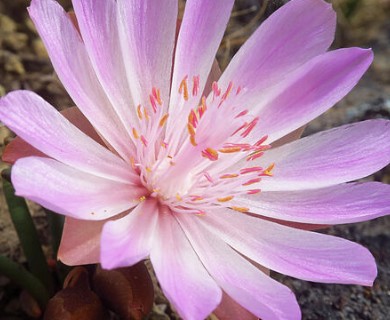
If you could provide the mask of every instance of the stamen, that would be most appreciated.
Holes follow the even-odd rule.
[[[249,180],[241,185],[245,186],[251,185],[257,183],[261,181],[261,178],[256,178]]]
[[[235,153],[241,151],[241,147],[237,147],[239,146],[235,147],[228,147],[217,150],[222,153]]]
[[[146,120],[148,121],[149,120],[149,116],[148,112],[146,108],[144,108],[144,115]]]
[[[263,136],[260,140],[255,143],[255,146],[259,146],[261,145],[268,139],[268,135],[264,135],[266,136]]]
[[[197,146],[197,143],[195,139],[195,135],[191,135],[190,137],[190,141],[193,146]]]
[[[199,117],[201,118],[207,109],[206,100],[207,99],[203,96],[201,100],[201,104],[198,108]]]
[[[203,172],[203,174],[210,183],[214,183],[214,181],[208,172]]]
[[[267,167],[265,171],[263,171],[262,175],[269,176],[273,176],[272,170],[274,169],[275,165],[275,163],[273,163],[268,167]]]
[[[140,138],[141,140],[141,141],[146,148],[148,145],[147,139],[146,139],[142,134]]]
[[[217,201],[220,202],[227,202],[233,199],[235,197],[233,196],[228,196],[221,198],[217,198]]]
[[[134,127],[132,130],[133,135],[135,139],[139,139],[139,136],[137,131]]]
[[[249,212],[250,209],[246,207],[238,207],[234,206],[232,207],[231,208],[231,209],[242,213],[246,213]]]
[[[241,135],[241,136],[245,138],[245,136],[246,138],[249,134],[254,128],[256,126],[259,119],[258,117],[257,117],[253,119],[248,125],[246,129]]]
[[[249,195],[251,195],[256,194],[261,192],[261,189],[250,189],[252,190],[248,190],[247,193]]]
[[[198,75],[199,76],[194,76],[193,79],[193,84],[192,95],[195,96],[197,95],[199,90],[200,84],[200,76]]]
[[[223,174],[225,175],[221,175],[220,178],[221,179],[226,179],[235,178],[239,176],[239,174]]]
[[[227,99],[233,87],[233,83],[234,82],[230,81],[226,90],[224,94],[222,95],[220,104],[218,105],[220,106],[224,100],[225,101]]]
[[[235,118],[238,118],[247,114],[248,114],[249,110],[247,109],[245,110],[240,112]]]
[[[265,153],[261,151],[257,151],[255,152],[254,152],[248,156],[246,160],[249,161],[251,161],[259,158]]]
[[[146,196],[141,196],[139,199],[140,202],[142,202],[146,200]]]
[[[191,195],[193,196],[189,196],[191,197],[191,201],[200,201],[204,199],[203,197],[196,195]]]
[[[188,119],[188,123],[189,123],[195,128],[196,128],[198,121],[198,119],[196,114],[194,110],[193,111],[193,108],[189,114]]]
[[[138,105],[137,108],[137,114],[140,120],[144,119],[143,118],[141,109],[141,105]]]
[[[195,130],[192,124],[190,123],[188,123],[187,126],[188,131],[190,135],[190,136],[194,136],[195,134]]]
[[[221,93],[221,89],[219,89],[217,82],[214,81],[212,84],[212,89],[214,97],[212,98],[218,97]]]
[[[164,126],[169,116],[169,115],[167,112],[161,119],[159,123],[159,126],[162,127]]]
[[[206,149],[202,151],[202,156],[209,159],[209,160],[214,161],[218,160],[218,153],[215,149],[209,148]]]
[[[153,95],[149,95],[150,102],[154,112],[155,114],[157,111],[157,103],[156,99]]]
[[[250,173],[260,171],[264,170],[263,169],[262,167],[257,166],[255,167],[250,167],[241,169],[240,172],[242,174]]]
[[[184,76],[186,77],[181,81],[179,88],[179,94],[183,94],[183,96],[186,102],[189,98],[188,87],[187,82],[188,76]]]
[[[152,89],[152,93],[155,99],[160,106],[164,103],[163,102],[161,98],[161,94],[160,90],[155,88],[154,86]]]
[[[135,164],[135,160],[134,157],[131,157],[130,159],[130,163],[133,169],[135,170],[136,168]]]
[[[248,123],[246,122],[245,121],[243,125],[242,125],[236,130],[230,135],[233,136],[241,130],[248,126]]]

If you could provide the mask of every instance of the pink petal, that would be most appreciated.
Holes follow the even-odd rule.
[[[224,87],[231,81],[235,82],[237,86],[247,89],[248,106],[258,102],[259,97],[265,94],[264,89],[271,86],[286,77],[290,72],[315,56],[325,52],[333,41],[336,23],[336,15],[329,3],[317,0],[294,0],[287,3],[274,13],[262,24],[242,47],[234,57],[220,79],[219,84]]]
[[[133,265],[146,258],[149,254],[155,236],[155,232],[158,215],[157,201],[153,200],[147,200],[141,203],[133,210],[120,219],[107,222],[103,228],[101,239],[101,246],[100,261],[104,269],[111,269]]]
[[[220,43],[227,25],[230,14],[234,1],[232,0],[215,0],[211,1],[205,0],[187,0],[184,15],[179,34],[175,54],[175,59],[172,86],[173,93],[172,94],[173,100],[177,96],[180,83],[187,75],[190,82],[194,76],[200,76],[199,92],[203,92],[204,85],[205,85]]]
[[[133,152],[130,138],[127,133],[101,86],[93,68],[84,44],[79,33],[69,17],[56,1],[48,0],[33,0],[29,8],[30,15],[45,45],[58,76],[73,100],[83,113],[91,122],[96,129],[104,138],[120,155],[126,159],[130,158]]]
[[[154,87],[161,90],[161,96],[165,103],[168,104],[170,85],[172,64],[178,8],[178,1],[162,0],[157,1],[151,0],[137,0],[133,1],[117,0],[118,18],[118,23],[119,33],[128,80],[135,105],[141,104],[145,106],[149,104],[149,95]]]
[[[92,139],[87,136],[74,126],[50,105],[34,93],[27,91],[15,91],[10,93],[0,100],[0,119],[5,124],[21,138],[34,147],[44,153],[64,163],[75,167],[83,171],[99,176],[119,181],[128,182],[136,179],[130,164],[128,164]]]
[[[144,189],[136,185],[126,184],[114,181],[88,174],[49,158],[27,157],[18,160],[12,168],[11,177],[17,195],[28,198],[49,209],[61,214],[78,219],[93,220],[103,220],[120,213],[133,207],[139,202],[139,198],[145,193]]]
[[[177,217],[193,247],[207,270],[210,274],[226,293],[245,308],[257,316],[263,319],[300,319],[300,309],[293,293],[287,288],[269,277],[236,252],[215,234],[204,228],[200,222],[204,217],[198,217],[180,214]]]
[[[389,214],[390,210],[390,185],[374,182],[366,183],[352,183],[334,186],[321,189],[297,191],[264,192],[259,194],[246,197],[234,198],[234,206],[249,206],[251,212],[272,218],[303,223],[326,224],[338,224],[365,221]]]
[[[264,266],[280,273],[306,280],[315,282],[372,285],[377,273],[375,260],[367,249],[353,242],[332,236],[287,227],[261,219],[226,210],[220,210],[208,213],[200,220],[237,251]]]
[[[132,99],[127,79],[125,68],[125,61],[123,58],[119,37],[118,22],[117,4],[115,0],[98,1],[92,0],[78,0],[73,2],[73,6],[77,17],[78,24],[87,52],[100,83],[112,105],[128,132],[132,129],[137,121],[135,103],[131,104]]]
[[[390,121],[382,120],[369,120],[353,124],[347,125],[312,135],[274,149],[267,151],[261,159],[261,164],[266,165],[274,162],[273,177],[264,177],[261,185],[262,191],[281,191],[320,188],[362,178],[379,170],[388,164],[390,160]]]
[[[19,137],[16,138],[6,145],[1,159],[5,162],[13,164],[20,158],[31,156],[36,156],[45,157],[45,154],[36,149]],[[89,122],[79,110],[77,107],[72,107],[61,111],[62,115],[83,132],[104,146],[104,143]]]
[[[264,100],[254,108],[251,112],[259,115],[261,124],[252,133],[253,139],[258,139],[258,137],[267,134],[270,139],[266,140],[270,143],[278,139],[302,126],[326,111],[342,98],[353,88],[372,62],[373,56],[372,51],[358,48],[348,48],[331,51],[314,58],[292,73],[282,82],[278,84],[267,93],[266,101]]]
[[[108,220],[96,221],[74,219],[66,216],[62,236],[57,258],[65,264],[72,266],[88,264],[100,263],[100,239],[103,226]]]
[[[170,140],[175,136],[180,135],[186,128],[186,121],[182,121],[183,117],[188,117],[188,106],[197,105],[200,100],[203,90],[208,90],[205,85],[213,65],[214,59],[226,28],[234,0],[187,0],[183,20],[181,25],[176,47],[172,80],[171,92],[171,96],[169,108],[170,116],[167,123],[167,135]],[[186,106],[183,106],[184,100],[179,92],[180,84],[187,77],[188,90],[190,92]],[[198,94],[192,94],[195,82],[193,77],[199,77],[199,81]]]
[[[173,305],[181,317],[187,320],[203,320],[217,307],[221,300],[222,292],[214,281],[210,276],[199,259],[183,231],[169,210],[165,206],[159,214],[158,229],[150,257],[159,282],[165,295]]]

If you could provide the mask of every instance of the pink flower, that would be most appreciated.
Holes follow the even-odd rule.
[[[101,263],[107,269],[131,265],[149,256],[164,292],[184,319],[203,319],[220,304],[223,292],[253,314],[264,319],[299,319],[300,311],[293,293],[258,269],[259,265],[284,274],[310,281],[371,285],[376,275],[375,260],[365,248],[346,240],[301,229],[306,225],[351,223],[371,219],[390,213],[390,186],[374,182],[346,183],[366,176],[384,167],[390,160],[390,122],[382,120],[367,121],[334,129],[270,149],[270,145],[323,113],[352,89],[373,60],[371,50],[352,48],[327,52],[335,32],[335,14],[330,5],[320,0],[292,0],[271,16],[252,36],[238,52],[217,83],[205,86],[233,4],[233,0],[188,0],[177,41],[175,41],[177,2],[172,0],[74,0],[74,7],[80,30],[80,34],[61,7],[53,0],[33,0],[29,12],[46,46],[57,74],[79,109],[71,109],[65,114],[69,121],[34,93],[26,91],[12,92],[0,100],[0,119],[34,149],[20,141],[10,145],[5,158],[17,160],[12,171],[12,180],[18,194],[67,216],[59,258],[67,264]]]

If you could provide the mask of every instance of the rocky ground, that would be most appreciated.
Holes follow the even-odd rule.
[[[332,1],[339,14],[339,27],[334,47],[353,46],[372,47],[375,53],[375,60],[369,71],[353,92],[331,110],[309,124],[305,131],[305,135],[343,124],[373,118],[390,118],[390,20],[390,2],[386,0],[338,0]],[[358,242],[367,247],[374,255],[378,264],[378,277],[372,288],[310,283],[275,274],[276,278],[292,288],[299,300],[303,313],[303,319],[372,319],[385,320],[389,318],[390,310],[390,216],[365,223],[333,227],[324,232]],[[62,109],[73,104],[63,89],[54,73],[43,46],[26,14],[27,0],[0,0],[0,96],[14,89],[28,89],[36,92],[54,105]],[[238,0],[228,29],[218,55],[221,67],[225,67],[230,58],[260,22],[284,1]],[[24,259],[6,209],[4,199],[0,191],[0,253],[20,262]],[[0,276],[0,319],[9,319],[5,314],[20,315],[11,319],[23,319],[20,313],[16,290],[3,290],[9,287],[8,280]],[[45,249],[49,255],[46,219],[43,212],[38,206],[31,204],[33,214]],[[176,319],[165,298],[158,293],[152,319]],[[369,179],[390,183],[390,169],[386,168]],[[10,134],[8,130],[0,126],[0,147]],[[60,1],[69,9],[69,1]],[[4,164],[0,163],[0,169],[5,168]]]

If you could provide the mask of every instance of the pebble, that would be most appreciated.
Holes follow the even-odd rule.
[[[38,38],[33,40],[32,45],[34,51],[39,58],[43,58],[48,59],[49,57],[45,47],[41,39]]]
[[[17,24],[9,17],[5,15],[1,14],[0,15],[0,31],[2,34],[6,33],[15,32],[17,28]]]
[[[10,54],[6,56],[6,60],[5,62],[4,69],[8,72],[12,72],[20,75],[24,75],[25,73],[25,69],[22,62],[21,61],[18,56],[13,54]]]
[[[25,47],[26,47],[28,40],[28,35],[24,33],[18,32],[12,32],[14,33],[9,33],[5,35],[3,39],[3,43],[4,47],[9,49],[13,51],[19,51]]]

